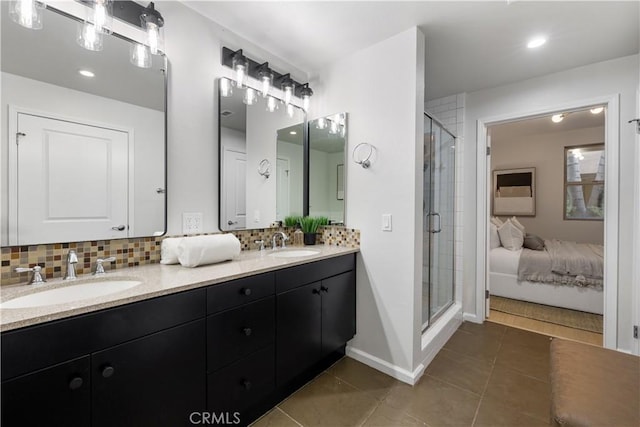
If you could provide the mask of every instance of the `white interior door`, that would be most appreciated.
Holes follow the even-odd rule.
[[[229,230],[246,228],[246,153],[228,149],[224,150],[224,168],[225,180],[224,196],[225,206],[223,212],[225,216],[223,222]]]
[[[25,244],[39,242],[79,241],[108,239],[128,237],[128,152],[129,136],[126,132],[23,113],[17,113],[17,205],[15,227],[10,228],[10,244]]]
[[[289,159],[285,158],[277,158],[276,173],[276,220],[283,220],[286,216],[290,215],[290,170]]]

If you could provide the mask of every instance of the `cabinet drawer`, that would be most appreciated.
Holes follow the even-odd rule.
[[[207,313],[211,314],[236,307],[251,302],[255,301],[274,294],[275,278],[274,272],[239,279],[225,283],[211,286],[207,288]]]
[[[296,287],[304,285],[355,269],[355,253],[341,256],[306,264],[288,268],[276,272],[276,291],[280,293]]]
[[[208,362],[207,367],[209,372],[214,371],[266,346],[273,344],[275,337],[275,296],[207,317],[207,348]]]
[[[275,362],[274,347],[270,346],[208,376],[208,402],[208,410],[216,412],[225,411],[240,413],[240,418],[244,419],[242,413],[268,396],[275,388],[275,377],[274,366]]]
[[[96,312],[3,333],[1,339],[2,380],[7,379],[68,360],[197,319],[205,317],[205,289],[199,289],[138,302]]]

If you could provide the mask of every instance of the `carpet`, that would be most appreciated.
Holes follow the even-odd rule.
[[[495,296],[492,295],[490,301],[490,309],[515,315],[569,327],[599,333],[603,333],[603,316],[595,314],[568,309],[533,303],[517,300]]]

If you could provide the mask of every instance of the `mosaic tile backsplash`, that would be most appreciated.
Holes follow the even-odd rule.
[[[88,274],[95,265],[95,259],[100,258],[116,257],[115,263],[104,263],[105,271],[141,265],[159,263],[161,255],[161,242],[166,237],[180,237],[178,236],[137,238],[49,244],[5,247],[1,247],[0,285],[7,285],[25,283],[29,280],[29,273],[18,274],[14,271],[16,267],[32,267],[36,265],[42,266],[45,279],[62,277],[65,273],[66,255],[70,249],[75,249],[79,261],[76,268],[78,274]],[[348,247],[360,247],[360,234],[359,230],[336,226],[321,227],[317,234],[317,244]],[[290,237],[288,245],[292,246],[294,228],[290,227],[232,231],[240,241],[242,250],[250,250],[257,249],[256,240],[264,240],[266,247],[270,247],[271,236],[278,231],[282,231]]]

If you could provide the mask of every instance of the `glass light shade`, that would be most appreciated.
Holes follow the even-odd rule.
[[[92,8],[88,10],[86,21],[93,23],[97,31],[102,33],[109,34],[112,32],[113,15],[113,0],[92,0]]]
[[[164,43],[163,28],[152,22],[146,22],[146,33],[147,45],[149,46],[150,52],[154,55],[161,55],[164,51]]]
[[[232,62],[232,68],[235,73],[235,81],[237,87],[243,87],[246,83],[247,79],[248,67],[248,61],[245,57],[240,54],[233,57]]]
[[[312,97],[313,93],[313,92],[308,83],[303,85],[300,91],[300,95],[302,98],[303,104],[303,108],[306,112],[309,108],[311,95]]]
[[[292,83],[287,85],[283,85],[284,99],[285,104],[288,105],[290,104],[293,96],[294,90],[294,86]]]
[[[295,110],[293,105],[292,104],[288,104],[286,108],[287,108],[287,116],[291,118],[294,116]]]
[[[267,68],[260,71],[258,75],[261,83],[261,92],[263,97],[267,97],[273,83],[274,74]]]
[[[331,119],[329,129],[329,133],[335,135],[339,133],[339,125],[337,121]]]
[[[31,29],[43,29],[43,20],[42,22],[43,11],[45,7],[44,3],[33,0],[11,0],[9,3],[9,14],[12,21],[24,27]]]
[[[310,97],[309,95],[305,95],[302,97],[303,105],[303,109],[306,111],[308,111],[310,103]]]
[[[243,98],[243,102],[247,105],[252,105],[256,103],[257,99],[257,94],[255,89],[248,87],[247,87]]]
[[[230,80],[226,78],[221,78],[220,83],[220,95],[224,97],[228,97],[232,96],[233,92],[233,86],[231,80]]]
[[[267,99],[266,106],[266,110],[270,112],[273,112],[277,110],[278,108],[278,100],[272,96],[268,96]]]
[[[320,117],[322,118],[317,119],[316,124],[316,128],[321,130],[326,128],[327,126],[327,119],[324,117]]]
[[[152,66],[152,62],[151,53],[149,47],[143,44],[137,43],[132,43],[130,47],[130,62],[138,67],[143,68],[149,68]]]
[[[85,22],[83,23],[78,23],[77,40],[78,44],[88,50],[93,51],[101,51],[103,47],[103,40],[102,33],[98,31],[92,23]]]

